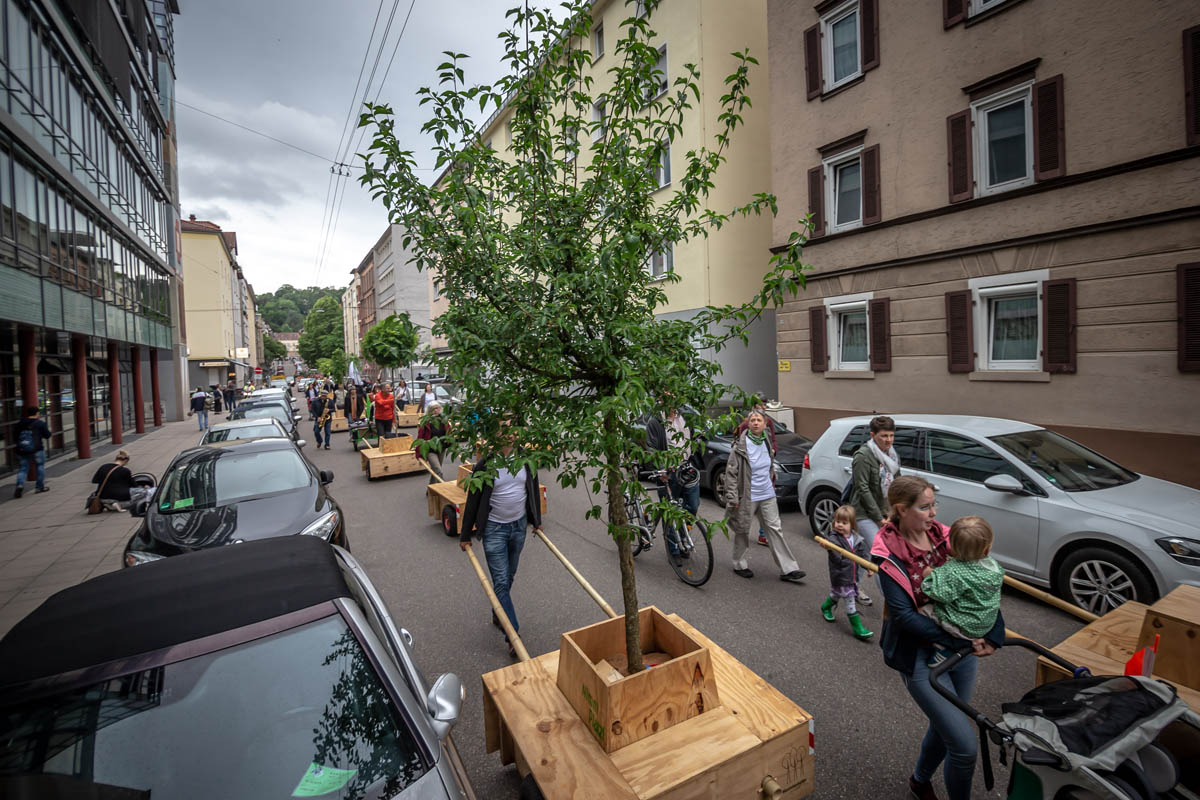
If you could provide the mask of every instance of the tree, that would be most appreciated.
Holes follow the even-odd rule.
[[[287,352],[286,346],[274,338],[268,335],[264,335],[263,340],[263,344],[264,356],[268,364],[277,360],[285,359]]]
[[[317,301],[305,320],[304,329],[298,341],[299,356],[309,365],[316,365],[319,359],[331,357],[335,352],[344,348],[343,316],[340,303],[332,297],[324,297]]]
[[[419,342],[419,332],[406,312],[389,316],[368,330],[361,342],[360,348],[365,359],[385,369],[395,369],[410,364],[416,353]]]
[[[343,349],[339,348],[327,357],[319,358],[316,363],[316,367],[321,373],[330,378],[336,383],[343,381],[348,371],[349,359]]]
[[[303,327],[305,318],[317,301],[325,297],[332,297],[339,302],[344,290],[333,287],[309,287],[305,289],[298,289],[289,284],[285,284],[273,293],[264,293],[257,296],[258,310],[274,331],[298,331]]]
[[[702,354],[748,340],[750,323],[804,285],[800,231],[767,264],[762,287],[745,306],[708,307],[689,319],[663,319],[655,314],[667,301],[665,286],[680,279],[671,271],[661,280],[649,274],[646,263],[678,243],[705,237],[735,216],[776,212],[775,198],[767,193],[754,194],[744,205],[721,211],[709,207],[709,193],[748,98],[749,74],[758,62],[747,52],[733,53],[711,144],[689,152],[667,190],[661,190],[655,167],[685,125],[698,125],[699,71],[687,63],[671,83],[656,66],[659,56],[651,26],[657,0],[643,0],[645,15],[630,12],[617,34],[606,79],[612,88],[597,92],[589,74],[591,21],[589,0],[568,0],[561,23],[542,11],[519,8],[508,11],[511,27],[501,35],[508,73],[492,85],[468,85],[462,65],[467,56],[450,52],[438,72],[439,88],[417,92],[433,114],[422,130],[432,136],[440,179],[431,187],[421,183],[413,153],[400,146],[388,106],[369,106],[360,123],[375,128],[362,180],[389,209],[391,222],[404,225],[417,268],[430,270],[449,307],[432,328],[451,348],[441,362],[450,377],[464,383],[465,401],[449,411],[449,423],[462,434],[452,453],[465,457],[478,439],[495,456],[470,482],[474,489],[492,480],[500,466],[553,468],[562,487],[588,482],[595,494],[606,493],[607,507],[591,506],[588,518],[604,519],[617,545],[625,614],[626,649],[630,674],[642,670],[636,586],[624,492],[645,492],[630,467],[637,462],[676,467],[687,454],[680,449],[648,454],[633,423],[641,414],[683,406],[710,409],[723,397],[747,398],[739,389],[719,383],[719,365]],[[505,105],[512,109],[512,155],[503,157],[482,144],[468,108],[485,115]],[[685,513],[656,502],[656,511],[680,523]],[[504,458],[498,448],[515,434],[519,446]],[[700,416],[690,421],[694,430],[706,431],[712,422]]]

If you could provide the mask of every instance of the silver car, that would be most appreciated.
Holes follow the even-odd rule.
[[[290,439],[289,432],[274,418],[258,418],[256,419],[244,419],[228,420],[212,424],[201,437],[197,445],[202,446],[219,442],[256,438],[275,438]],[[299,447],[304,447],[306,443],[302,438],[294,442]]]
[[[1200,585],[1200,491],[1133,472],[1058,433],[1019,421],[984,417],[893,414],[897,427],[895,445],[903,473],[924,477],[936,486],[939,519],[947,524],[964,515],[980,515],[991,524],[996,536],[992,554],[1013,577],[1044,587],[1099,615],[1127,601],[1151,602],[1180,584]],[[815,533],[825,534],[849,477],[853,453],[866,441],[869,416],[836,419],[810,450],[798,497]]]

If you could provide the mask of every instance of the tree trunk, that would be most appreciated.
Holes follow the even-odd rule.
[[[631,675],[639,673],[644,669],[640,640],[639,608],[631,540],[629,534],[621,478],[624,467],[617,452],[610,449],[606,454],[608,504],[610,532],[614,532],[618,550],[625,621],[627,664],[627,673]],[[616,421],[611,414],[605,414],[604,427],[610,439],[616,434]]]

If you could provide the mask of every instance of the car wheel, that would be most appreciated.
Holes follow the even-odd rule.
[[[726,470],[724,466],[715,467],[712,476],[712,490],[716,503],[722,508],[726,508],[726,503],[723,497],[725,484]]]
[[[1069,554],[1061,564],[1056,574],[1056,590],[1062,598],[1098,615],[1102,615],[1129,601],[1134,601],[1148,604],[1157,599],[1157,593],[1153,583],[1143,567],[1129,556],[1105,547],[1086,547]]]
[[[840,505],[840,495],[830,490],[823,490],[816,493],[810,501],[807,510],[807,514],[812,532],[816,535],[824,537],[828,535],[835,512]]]

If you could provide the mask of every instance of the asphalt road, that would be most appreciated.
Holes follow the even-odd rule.
[[[805,585],[782,583],[767,549],[752,545],[750,555],[755,577],[749,581],[732,574],[730,541],[720,536],[714,542],[715,569],[711,580],[701,588],[686,587],[671,571],[660,543],[637,558],[639,603],[679,614],[814,716],[816,728],[815,798],[908,798],[907,783],[926,724],[904,689],[899,675],[884,666],[878,644],[853,639],[843,613],[834,625],[823,621],[818,608],[829,589],[826,554],[812,539],[807,520],[799,510],[784,508],[783,531],[808,578]],[[445,671],[459,674],[467,689],[467,702],[453,734],[479,797],[494,800],[517,797],[516,768],[500,766],[498,755],[484,753],[480,675],[511,663],[501,635],[490,623],[489,604],[468,559],[427,513],[424,473],[368,481],[344,434],[336,434],[332,450],[315,450],[308,428],[306,453],[317,466],[336,472],[331,491],[346,513],[350,546],[386,600],[396,620],[413,634],[418,662],[430,679]],[[604,619],[604,615],[542,543],[532,534],[527,541],[512,592],[525,645],[535,655],[558,649],[560,633]],[[616,548],[600,523],[583,518],[593,500],[584,488],[565,490],[542,475],[550,491],[544,531],[615,609],[622,609]],[[1001,703],[1015,700],[1033,686],[1034,659],[1027,651],[1011,649],[981,661],[976,706],[996,717]],[[1006,589],[1003,610],[1009,628],[1052,647],[1083,624],[1067,614]],[[997,788],[987,794],[977,768],[975,797],[1002,796],[1008,769],[997,765]],[[879,604],[862,610],[868,627],[879,631]],[[713,520],[722,510],[704,495],[700,514]],[[935,784],[943,797],[940,775]]]

